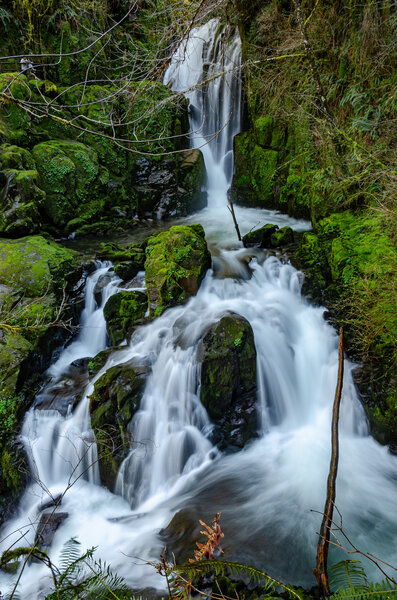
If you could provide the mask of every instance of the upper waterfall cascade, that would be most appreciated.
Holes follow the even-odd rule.
[[[189,519],[211,521],[215,513],[222,511],[225,558],[255,564],[286,581],[311,587],[318,531],[323,508],[330,455],[330,424],[338,367],[338,335],[324,319],[324,308],[311,306],[301,295],[302,275],[286,262],[259,250],[220,249],[196,296],[136,330],[130,341],[109,355],[105,366],[82,387],[78,407],[63,414],[52,408],[40,410],[45,391],[25,417],[22,434],[34,479],[23,495],[17,514],[3,527],[0,552],[15,544],[33,545],[43,503],[65,491],[60,510],[68,515],[56,531],[48,552],[56,565],[65,542],[76,536],[83,548],[98,547],[96,555],[106,562],[136,590],[148,587],[163,587],[164,581],[148,562],[157,560],[165,542],[159,535],[179,510]],[[177,90],[186,91],[190,101],[191,144],[203,151],[207,172],[208,209],[190,219],[209,222],[225,205],[233,171],[233,137],[240,129],[240,41],[237,32],[221,29],[216,19],[192,31],[188,41],[177,50],[165,78]],[[357,546],[397,565],[396,534],[397,460],[369,436],[365,415],[356,393],[352,375],[353,365],[346,359],[340,423],[340,456],[336,503],[349,534]],[[253,328],[257,355],[258,391],[258,437],[237,454],[222,454],[211,442],[212,423],[200,401],[200,378],[199,343],[209,326],[231,312],[243,316]],[[149,372],[139,410],[129,424],[133,444],[119,471],[115,494],[99,485],[95,438],[90,426],[89,398],[96,380],[110,367],[126,363],[144,364]],[[77,339],[65,349],[48,373],[54,386],[66,378],[74,361],[95,355],[106,345],[106,327],[103,315],[104,302],[121,286],[108,264],[101,264],[87,280],[85,309]],[[42,600],[51,584],[51,576],[44,564],[31,563],[25,568],[18,591],[21,597]],[[13,576],[0,574],[0,588],[4,594]],[[285,223],[303,223],[272,213],[272,223],[282,218]],[[219,276],[218,264],[223,264],[234,276]],[[254,219],[270,211],[254,211],[244,224]],[[331,560],[346,557],[331,550]],[[378,576],[368,565],[369,577]],[[208,85],[197,88],[207,78]]]
[[[192,148],[201,148],[206,166],[208,206],[212,208],[225,205],[227,191],[231,184],[233,173],[233,138],[241,129],[241,42],[237,29],[232,30],[227,26],[222,28],[216,18],[208,23],[192,31],[187,41],[179,46],[164,77],[164,83],[169,83],[173,90],[184,93],[189,102],[190,139]]]

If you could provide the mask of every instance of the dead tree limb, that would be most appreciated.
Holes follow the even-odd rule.
[[[330,466],[327,484],[327,494],[317,548],[316,563],[316,567],[313,572],[316,577],[322,598],[330,596],[330,591],[327,573],[327,561],[331,528],[333,521],[333,514],[335,498],[335,491],[339,454],[339,438],[338,431],[339,417],[343,380],[344,362],[343,339],[343,328],[341,328],[338,353],[339,357],[338,377],[333,408],[332,423],[332,445]]]
[[[240,232],[237,220],[235,214],[234,210],[234,206],[231,198],[229,194],[228,197],[228,208],[232,216],[237,235],[239,241],[243,241]]]

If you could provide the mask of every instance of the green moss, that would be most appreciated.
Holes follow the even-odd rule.
[[[11,97],[22,100],[28,100],[30,95],[30,89],[29,89],[27,77],[20,72],[13,72],[9,73],[0,73],[0,92],[10,93]]]
[[[196,294],[201,280],[212,261],[205,240],[204,230],[201,225],[173,226],[170,230],[149,239],[147,243],[145,269],[150,311],[151,316],[156,316],[168,307],[185,301],[192,295]]]
[[[265,148],[269,148],[271,144],[273,128],[273,119],[270,115],[266,115],[255,120],[254,128],[257,144]]]
[[[100,469],[102,483],[113,490],[114,485],[120,464],[129,451],[130,441],[127,429],[128,424],[139,407],[144,383],[143,379],[134,368],[124,365],[118,365],[107,370],[95,383],[94,390],[90,398],[91,424],[96,434]]]
[[[54,141],[40,143],[33,148],[32,153],[36,163],[42,189],[46,192],[44,207],[46,215],[50,221],[59,226],[64,226],[70,219],[70,215],[74,213],[77,217],[84,213],[86,217],[100,211],[98,196],[100,190],[98,158],[96,152],[91,148],[77,141]]]
[[[119,292],[110,297],[105,306],[104,311],[104,317],[106,321],[108,332],[113,345],[119,344],[133,328],[137,321],[143,318],[147,310],[147,297],[145,293],[137,291],[123,292]]]
[[[276,182],[278,158],[277,150],[265,149],[255,142],[255,138],[250,132],[237,135],[234,141],[236,170],[233,182],[234,193],[237,194],[239,203],[255,205],[271,208],[274,204],[273,197],[273,189]]]
[[[271,245],[276,248],[285,245],[292,244],[294,241],[293,231],[291,227],[286,226],[281,228],[275,232],[271,235]]]
[[[276,232],[279,226],[271,224],[267,224],[262,227],[250,232],[243,236],[243,242],[245,246],[258,245],[263,248],[267,248],[271,247],[271,238],[272,234]]]
[[[27,149],[6,143],[0,146],[0,165],[1,169],[31,170],[35,170],[35,163],[31,153]]]
[[[33,236],[15,240],[0,240],[0,283],[22,288],[27,296],[35,298],[45,295],[54,285],[57,292],[61,292],[57,287],[66,275],[73,267],[76,256],[74,252],[40,236]]]
[[[210,417],[216,424],[221,426],[222,445],[229,444],[241,446],[253,435],[256,429],[256,416],[255,411],[251,410],[256,400],[256,353],[253,332],[248,322],[237,314],[224,317],[209,329],[203,339],[200,398]],[[251,408],[245,412],[248,406]]]

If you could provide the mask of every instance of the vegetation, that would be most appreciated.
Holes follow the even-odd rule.
[[[249,129],[235,138],[237,168],[233,188],[234,199],[271,208],[277,208],[296,216],[311,217],[315,233],[305,234],[295,263],[309,274],[304,288],[314,300],[329,304],[337,323],[344,325],[348,350],[367,365],[360,384],[364,394],[371,389],[366,398],[366,407],[375,434],[384,442],[395,440],[397,410],[395,384],[397,379],[396,320],[393,306],[397,287],[395,272],[397,261],[396,243],[397,201],[395,94],[396,14],[392,2],[299,2],[252,2],[249,7],[235,0],[243,40]]]

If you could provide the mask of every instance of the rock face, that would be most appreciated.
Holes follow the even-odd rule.
[[[202,341],[201,394],[201,400],[216,426],[214,440],[221,448],[232,446],[240,448],[250,439],[256,435],[257,426],[256,401],[256,352],[253,334],[250,324],[241,316],[232,314],[224,317],[209,329]]]
[[[127,456],[130,446],[130,441],[127,426],[133,416],[139,407],[145,380],[146,369],[131,366],[126,363],[109,368],[96,382],[90,400],[91,425],[96,435],[98,451],[98,458],[102,484],[113,491],[119,467],[123,459]]]
[[[200,283],[211,264],[211,256],[206,244],[204,231],[201,224],[185,226],[174,226],[169,230],[149,239],[147,244],[145,268],[146,274],[146,282],[149,301],[150,316],[159,316],[167,308],[186,301],[193,295],[197,293]]]
[[[112,345],[116,345],[122,342],[125,337],[130,335],[135,325],[142,323],[148,306],[147,296],[144,292],[136,291],[123,291],[111,296],[104,307],[104,316],[107,325],[107,329]]]

